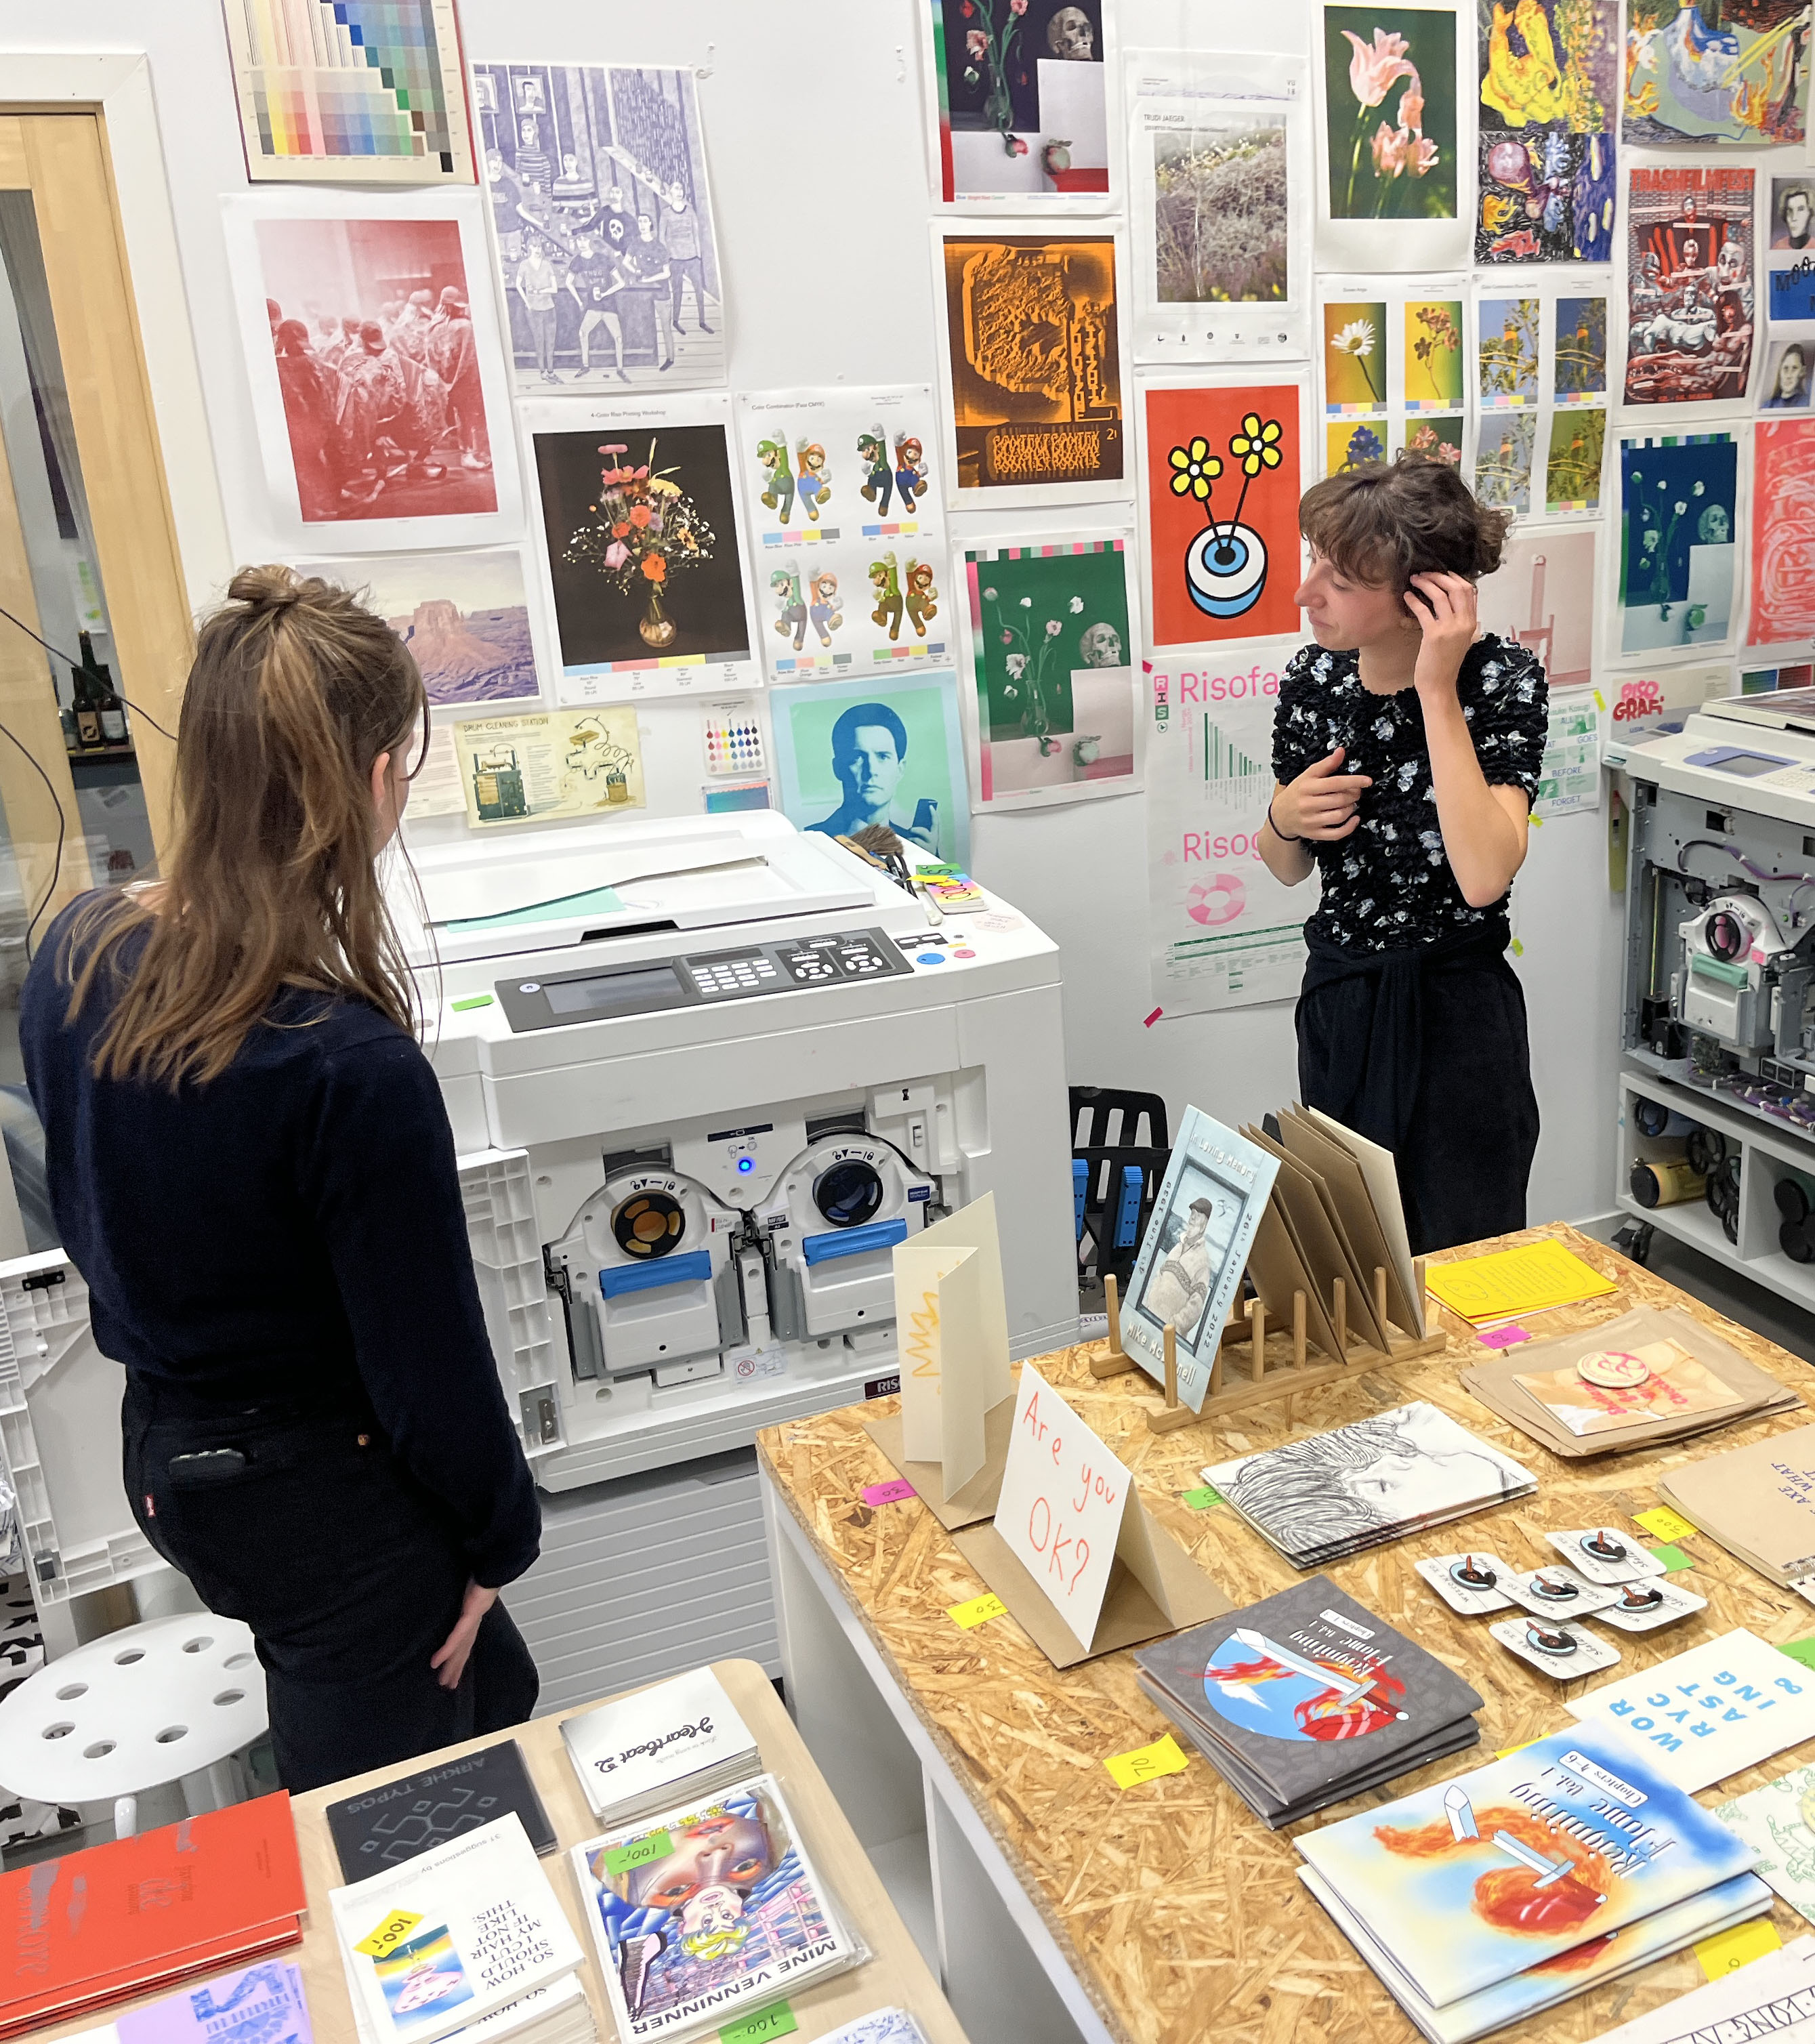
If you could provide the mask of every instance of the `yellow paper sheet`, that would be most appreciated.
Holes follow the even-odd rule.
[[[1714,1934],[1696,1943],[1694,1950],[1708,1978],[1713,1981],[1782,1947],[1780,1936],[1768,1917],[1755,1919]]]
[[[1190,1760],[1170,1733],[1147,1746],[1108,1758],[1103,1762],[1120,1788],[1126,1789],[1160,1776],[1185,1771]]]
[[[1514,1316],[1614,1293],[1618,1286],[1553,1240],[1548,1239],[1484,1257],[1429,1266],[1427,1271],[1427,1289],[1444,1305],[1475,1323]]]

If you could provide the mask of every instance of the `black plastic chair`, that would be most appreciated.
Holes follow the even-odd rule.
[[[1080,1086],[1070,1089],[1074,1165],[1074,1211],[1081,1273],[1086,1266],[1093,1269],[1098,1283],[1109,1274],[1126,1283],[1171,1156],[1165,1103],[1158,1095],[1126,1089]]]

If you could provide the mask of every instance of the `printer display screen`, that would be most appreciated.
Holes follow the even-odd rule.
[[[1766,774],[1789,763],[1782,759],[1736,751],[1718,763],[1718,771],[1748,778],[1755,778]]]
[[[630,1012],[679,1004],[686,997],[673,965],[663,964],[548,984],[544,991],[549,1009],[556,1014],[595,1016]]]

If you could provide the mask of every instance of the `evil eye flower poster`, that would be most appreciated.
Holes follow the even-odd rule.
[[[782,682],[838,678],[911,663],[949,667],[956,657],[954,607],[948,592],[940,440],[931,386],[924,385],[874,389],[739,394],[736,411],[745,527],[750,536],[754,602],[769,671]]]
[[[959,549],[954,581],[962,580],[967,611],[967,669],[973,682],[977,765],[973,805],[979,809],[1037,806],[1138,789],[1134,674],[1135,636],[1130,590],[1129,533],[1100,531],[1047,535],[1025,544],[985,543]]]
[[[1621,655],[1652,655],[1666,647],[1720,647],[1732,643],[1736,624],[1740,443],[1727,432],[1624,439],[1620,448],[1621,510],[1620,586]]]
[[[1129,183],[1135,313],[1131,328],[1136,359],[1153,363],[1302,359],[1309,352],[1313,162],[1309,67],[1302,57],[1141,52],[1127,58]]]
[[[1327,3],[1321,11],[1321,48],[1313,65],[1320,108],[1317,248],[1319,267],[1405,271],[1455,267],[1468,261],[1471,240],[1462,162],[1464,58],[1469,41],[1454,7],[1403,6],[1385,10]]]
[[[1110,206],[1106,0],[920,0],[925,103],[929,117],[933,190],[940,201],[971,212],[1003,208],[1040,213],[1102,213]]]
[[[1149,646],[1163,649],[1287,635],[1301,629],[1295,597],[1301,555],[1298,519],[1309,407],[1309,371],[1301,368],[1262,374],[1206,371],[1189,377],[1142,378],[1140,402],[1146,486],[1143,500]]]

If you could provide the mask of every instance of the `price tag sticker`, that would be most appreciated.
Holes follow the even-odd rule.
[[[1706,1938],[1694,1945],[1695,1954],[1709,1980],[1717,1981],[1781,1948],[1781,1938],[1769,1918],[1761,1918]]]
[[[1659,1506],[1635,1515],[1633,1521],[1658,1539],[1667,1542],[1674,1542],[1697,1533],[1699,1529],[1678,1513],[1667,1507]]]
[[[904,1479],[897,1479],[867,1486],[862,1493],[862,1503],[872,1508],[911,1498],[917,1495],[913,1485]]]
[[[377,1961],[385,1958],[407,1938],[411,1931],[425,1919],[420,1914],[399,1909],[389,1915],[353,1948],[356,1952]]]
[[[1186,1770],[1190,1760],[1170,1733],[1147,1746],[1108,1758],[1103,1763],[1120,1788],[1125,1790],[1153,1778]]]
[[[779,2038],[798,2031],[798,2023],[788,2002],[783,2000],[771,2004],[720,2029],[721,2044],[763,2044],[763,2040]]]
[[[608,1848],[604,1856],[604,1866],[608,1875],[618,1875],[662,1858],[672,1850],[671,1834],[663,1831],[645,1835],[617,1847]]]
[[[1672,1544],[1665,1544],[1648,1550],[1663,1565],[1666,1573],[1690,1569],[1694,1566],[1694,1558],[1679,1547]]]
[[[1779,1645],[1778,1650],[1805,1667],[1815,1669],[1815,1638],[1807,1638]]]
[[[1213,1487],[1207,1485],[1182,1493],[1182,1501],[1191,1509],[1199,1511],[1212,1509],[1222,1504],[1225,1501],[1221,1493]]]
[[[994,1593],[986,1593],[979,1596],[948,1608],[948,1616],[962,1629],[969,1630],[1006,1613],[1007,1607]]]

